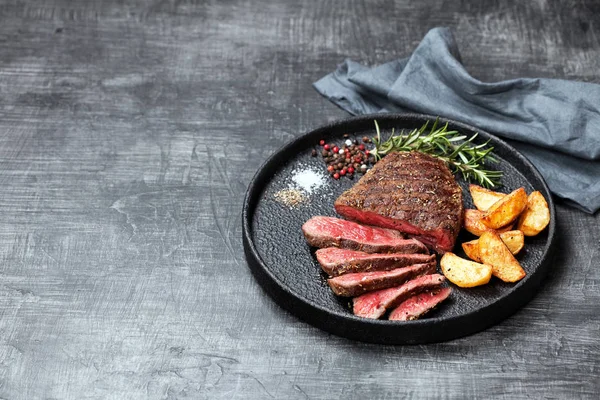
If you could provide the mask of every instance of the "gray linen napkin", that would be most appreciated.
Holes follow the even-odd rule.
[[[370,69],[347,59],[336,70],[313,84],[317,91],[345,110],[353,114],[389,112],[418,112],[445,117],[468,123],[501,137],[530,159],[544,177],[553,193],[570,204],[589,213],[593,213],[600,209],[600,85],[580,82],[553,79],[525,78],[489,83],[479,81],[470,76],[460,62],[460,56],[453,36],[448,28],[433,28],[425,37],[410,57],[393,61]]]

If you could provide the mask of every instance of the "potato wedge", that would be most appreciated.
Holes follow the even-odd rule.
[[[521,187],[502,198],[492,205],[483,215],[481,219],[481,222],[488,227],[494,229],[498,229],[506,226],[516,220],[524,209],[527,207],[527,194],[524,188]]]
[[[523,232],[516,230],[511,230],[499,234],[500,239],[501,239],[511,252],[514,255],[518,254],[524,246],[524,236]],[[466,255],[472,260],[477,262],[481,262],[481,258],[479,252],[479,239],[474,240],[462,243],[462,247]]]
[[[550,212],[548,204],[542,194],[538,191],[534,191],[528,196],[527,207],[520,216],[517,225],[518,229],[522,231],[525,236],[534,236],[538,234],[547,227],[550,221]]]
[[[469,232],[476,236],[481,236],[484,232],[493,230],[482,223],[483,212],[473,209],[466,209],[464,215],[463,227]],[[497,230],[499,232],[504,232],[508,231],[512,229],[512,224]]]
[[[514,255],[518,254],[524,246],[524,235],[522,231],[518,230],[511,230],[509,231],[503,232],[499,234],[501,239],[511,252]]]
[[[495,203],[499,200],[506,196],[506,194],[492,191],[484,188],[478,185],[470,184],[469,189],[474,204],[477,209],[481,211],[486,211]]]
[[[517,282],[527,275],[526,273],[496,232],[489,231],[482,234],[479,240],[479,252],[482,263],[492,266],[492,274],[505,282]]]
[[[469,288],[486,284],[490,281],[492,274],[492,267],[488,265],[478,263],[461,258],[452,253],[446,252],[440,261],[440,266],[443,274],[449,281],[460,287]]]
[[[478,239],[470,241],[466,242],[465,242],[461,245],[466,255],[472,260],[477,262],[481,262],[481,261],[479,253],[479,244]]]

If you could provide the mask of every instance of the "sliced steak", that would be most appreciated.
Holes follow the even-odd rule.
[[[391,288],[367,293],[353,299],[353,311],[355,315],[367,318],[377,319],[384,315],[387,309],[394,308],[409,298],[415,295],[423,292],[440,288],[445,279],[443,275],[435,274],[418,277],[409,281],[398,287]]]
[[[302,230],[308,242],[311,246],[320,248],[329,247],[337,247],[357,250],[369,253],[384,253],[391,252],[414,253],[428,253],[427,247],[422,243],[414,239],[405,239],[403,235],[399,232],[394,230],[360,225],[354,222],[332,217],[316,216],[310,219],[302,226]]]
[[[398,286],[406,282],[419,276],[436,273],[436,269],[435,262],[423,264],[417,264],[407,267],[394,269],[387,271],[380,271],[357,273],[351,273],[328,279],[328,284],[336,295],[346,297],[352,297],[360,295],[370,291],[379,290],[388,288]]]
[[[463,211],[462,191],[451,172],[443,161],[425,154],[413,151],[392,153],[382,159],[350,189],[345,192],[336,200],[334,205],[337,212],[344,217],[365,224],[398,230],[418,239],[431,248],[441,253],[452,250],[461,227]]]
[[[390,254],[375,254],[346,249],[342,249],[331,247],[322,249],[316,251],[316,257],[322,268],[329,276],[334,277],[348,273],[390,270],[404,267],[416,264],[429,263],[435,263],[435,255],[421,254],[418,253],[414,254],[394,253]]]
[[[391,320],[398,320],[402,321],[413,320],[418,318],[429,311],[448,298],[452,290],[449,286],[438,290],[419,294],[410,298],[402,303],[390,313],[389,318]]]

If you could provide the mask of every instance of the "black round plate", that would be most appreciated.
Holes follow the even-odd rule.
[[[301,231],[302,224],[312,216],[321,215],[336,216],[333,205],[335,199],[357,181],[344,178],[336,181],[326,176],[326,184],[308,196],[308,201],[292,208],[282,204],[275,199],[274,194],[292,184],[292,174],[300,169],[310,169],[326,173],[322,156],[312,157],[311,151],[318,148],[320,138],[341,145],[344,134],[349,134],[351,139],[374,136],[374,120],[378,121],[384,137],[394,129],[416,129],[427,121],[436,120],[433,116],[410,114],[381,114],[355,117],[319,128],[296,139],[277,152],[260,168],[250,185],[245,199],[243,213],[243,241],[248,264],[257,280],[279,305],[312,325],[337,335],[366,342],[389,344],[412,344],[444,341],[477,332],[503,320],[528,302],[536,292],[550,262],[555,229],[555,210],[549,190],[540,174],[527,159],[503,141],[478,129],[455,121],[440,119],[440,122],[469,136],[478,131],[477,144],[490,140],[500,161],[492,167],[505,172],[499,191],[508,192],[522,186],[529,192],[539,190],[547,200],[551,211],[551,221],[549,227],[536,237],[527,237],[525,247],[517,257],[528,275],[516,284],[506,284],[495,278],[488,284],[477,288],[463,289],[454,286],[451,297],[434,310],[418,320],[405,322],[367,319],[353,316],[349,300],[335,296],[326,284],[326,279],[314,257],[314,250],[308,246]],[[467,182],[457,175],[457,180],[463,189],[466,208],[473,208]],[[457,243],[472,239],[469,233],[461,233]],[[454,252],[464,256],[458,243]]]

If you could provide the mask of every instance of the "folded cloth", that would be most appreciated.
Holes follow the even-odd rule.
[[[316,90],[343,109],[353,114],[392,112],[417,112],[446,117],[473,125],[503,138],[530,159],[546,180],[552,192],[566,202],[589,213],[593,213],[600,209],[600,85],[580,82],[553,79],[523,78],[491,83],[484,83],[470,76],[461,63],[457,45],[448,28],[433,28],[425,37],[410,57],[393,61],[373,68],[368,68],[349,60],[338,66],[337,70],[314,83]]]

